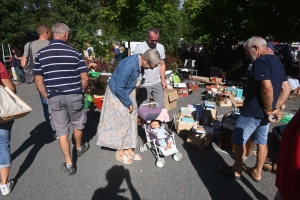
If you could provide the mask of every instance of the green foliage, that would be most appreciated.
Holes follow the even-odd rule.
[[[298,1],[294,0],[287,1],[271,0],[273,1],[260,0],[185,0],[182,9],[180,6],[182,0],[142,0],[138,1],[134,0],[88,0],[21,0],[17,1],[7,0],[0,1],[0,39],[1,43],[9,44],[22,48],[26,41],[26,33],[35,30],[38,25],[42,24],[46,24],[50,26],[57,22],[65,22],[71,29],[69,42],[76,48],[80,50],[86,49],[85,42],[89,41],[93,45],[97,55],[108,60],[111,58],[111,45],[113,42],[128,41],[144,41],[146,32],[151,27],[157,27],[160,31],[160,41],[171,55],[176,56],[181,37],[187,44],[198,43],[210,43],[223,36],[233,37],[237,40],[244,40],[253,35],[268,36],[276,41],[288,42],[289,41],[300,41],[298,30],[300,16]],[[96,34],[100,29],[103,31],[101,35]]]
[[[146,32],[150,27],[157,27],[160,31],[160,42],[171,52],[176,52],[177,47],[180,37],[181,37],[180,32],[181,27],[180,25],[182,21],[181,12],[178,8],[179,6],[179,1],[175,1],[167,0],[169,1],[161,0],[156,1],[144,0],[140,1],[130,0],[108,0],[106,1],[101,1],[100,17],[102,22],[105,21],[114,24],[115,30],[119,33],[119,37],[126,41],[144,41]],[[106,34],[104,30],[104,34]]]
[[[68,0],[50,0],[51,10],[51,14],[52,22],[54,23],[58,22],[62,22],[66,24],[70,27],[70,38],[69,42],[76,48],[81,50],[86,48],[84,44],[88,41],[92,43],[91,41],[95,40],[96,34],[99,29],[98,21],[99,19],[99,7],[100,5],[98,1],[94,0],[84,1],[86,0],[74,0],[76,1]]]
[[[190,26],[197,24],[196,28],[191,28],[191,34],[186,34],[184,35],[193,39],[191,40],[205,42],[210,41],[224,35],[229,36],[233,36],[239,39],[244,40],[254,35],[258,35],[265,37],[268,35],[272,35],[276,41],[285,41],[300,40],[296,30],[300,15],[296,8],[298,4],[296,0],[286,1],[273,0],[275,1],[259,0],[246,1],[242,0],[207,0],[203,1],[195,0],[186,0],[183,6],[183,10],[187,17]]]
[[[13,46],[18,46],[19,48],[22,47],[22,46],[21,42],[25,40],[25,34],[27,30],[26,27],[27,25],[25,16],[23,12],[22,1],[4,0],[0,2],[0,43],[3,44],[9,44]]]

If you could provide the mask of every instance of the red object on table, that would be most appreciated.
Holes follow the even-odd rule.
[[[102,108],[104,98],[93,98],[94,105],[95,103],[96,105],[96,106],[100,111]]]

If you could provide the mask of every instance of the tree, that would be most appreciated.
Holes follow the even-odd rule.
[[[296,0],[286,1],[272,0],[274,1],[260,0],[213,0],[200,1],[198,0],[185,0],[183,7],[183,11],[189,18],[188,22],[190,25],[197,24],[197,27],[192,32],[191,37],[195,40],[209,42],[223,36],[230,36],[242,40],[246,39],[253,35],[259,35],[263,37],[268,36],[273,36],[274,39],[283,41],[292,40],[295,38],[299,38],[296,33],[297,23],[299,23],[300,15],[296,10],[298,4]]]
[[[144,41],[145,39],[146,31],[151,27],[157,27],[160,31],[161,35],[160,39],[162,44],[164,44],[169,51],[175,51],[179,40],[181,36],[180,33],[181,28],[180,26],[182,19],[181,13],[179,9],[180,1],[164,0],[159,0],[155,1],[149,0],[138,1],[132,0],[105,0],[101,1],[100,18],[100,22],[106,22],[110,23],[114,25],[117,31],[117,38],[127,41]],[[101,24],[101,29],[106,29],[102,26],[106,24]]]
[[[100,25],[98,24],[99,18],[99,9],[100,3],[96,0],[88,0],[90,1],[82,0],[50,0],[51,16],[52,24],[58,22],[62,22],[70,27],[70,37],[69,41],[74,47],[78,49],[82,49],[87,48],[83,45],[88,41],[94,45],[98,45],[93,43],[96,39],[96,34],[99,29]]]
[[[18,46],[20,49],[22,46],[21,42],[25,40],[25,39],[26,25],[27,27],[25,15],[24,14],[22,5],[22,1],[5,0],[0,2],[0,38],[1,44],[9,44],[13,46]]]

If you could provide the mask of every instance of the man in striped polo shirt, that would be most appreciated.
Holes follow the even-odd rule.
[[[59,137],[60,146],[64,154],[66,161],[61,168],[69,175],[73,175],[77,172],[72,162],[70,150],[70,143],[68,137],[70,130],[70,121],[74,129],[74,137],[76,142],[77,154],[78,157],[82,156],[84,152],[88,150],[89,146],[88,142],[82,145],[82,136],[84,127],[86,122],[86,113],[83,107],[83,92],[87,89],[89,82],[88,69],[80,52],[66,44],[69,36],[69,27],[63,23],[57,23],[52,27],[53,36],[53,40],[45,47],[40,50],[35,57],[34,68],[35,82],[39,91],[44,98],[48,101],[51,125]]]

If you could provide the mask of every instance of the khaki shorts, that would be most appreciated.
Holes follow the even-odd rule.
[[[71,123],[73,127],[79,130],[83,130],[85,126],[86,120],[86,112],[83,106],[83,95],[81,94],[66,94],[68,95],[63,95],[55,96],[49,99],[48,103],[49,107],[49,116],[52,128],[56,133],[59,137],[60,136],[66,135],[70,133],[70,123]]]

